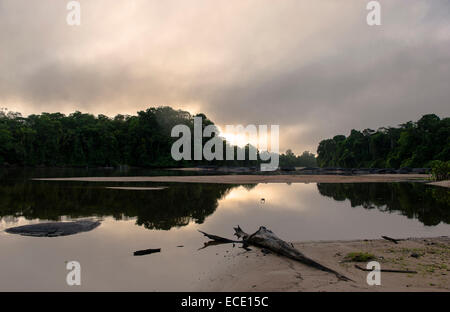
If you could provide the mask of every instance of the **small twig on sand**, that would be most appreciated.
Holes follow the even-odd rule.
[[[416,274],[417,273],[416,271],[404,270],[399,270],[385,269],[381,269],[380,272],[400,273],[402,273]],[[355,263],[355,268],[357,268],[363,271],[367,272],[371,272],[374,270],[367,269],[360,266],[356,264]]]

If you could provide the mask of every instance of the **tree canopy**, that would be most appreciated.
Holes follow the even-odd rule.
[[[249,160],[249,156],[242,160],[221,160],[203,161],[183,160],[177,161],[172,158],[171,153],[172,144],[179,139],[171,137],[171,130],[176,125],[186,125],[194,134],[194,116],[202,117],[202,127],[215,124],[204,114],[192,115],[188,112],[167,107],[156,107],[141,111],[134,115],[117,115],[112,118],[101,114],[96,116],[78,111],[68,115],[60,113],[49,113],[35,114],[24,117],[19,113],[4,110],[0,111],[0,165],[5,164],[23,166],[112,167],[123,165],[139,167],[178,167],[198,165],[237,166],[256,166],[262,161],[258,160]],[[307,166],[316,162],[313,154],[306,152],[299,156],[291,155],[281,156],[280,165],[290,166],[299,165]],[[249,144],[245,147],[232,147],[236,150],[244,148],[248,156]],[[223,140],[225,152],[227,142]],[[209,139],[204,137],[203,144]]]
[[[285,154],[281,154],[280,157],[280,166],[293,167],[313,167],[317,166],[316,158],[314,154],[308,151],[304,151],[301,155],[296,156],[292,151],[293,150],[288,149]]]
[[[337,135],[330,139],[322,140],[319,144],[317,151],[317,160],[320,167],[332,167],[357,168],[361,167],[374,168],[430,167],[431,161],[435,160],[448,161],[450,157],[450,117],[440,119],[436,114],[427,114],[416,122],[410,121],[397,127],[380,128],[376,131],[369,129],[358,131],[353,129],[348,137]]]

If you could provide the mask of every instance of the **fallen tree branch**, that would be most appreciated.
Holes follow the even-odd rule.
[[[215,246],[229,243],[230,242],[225,242],[219,241],[212,240],[205,242],[203,247],[202,247],[197,250],[201,250],[211,246]]]
[[[381,236],[383,239],[393,242],[396,244],[398,244],[398,241],[405,240],[403,239],[396,239],[386,236]]]
[[[197,230],[205,236],[211,239],[212,240],[219,242],[226,243],[243,243],[243,241],[239,241],[233,240],[226,238],[210,234],[207,233],[200,230]]]
[[[293,245],[284,241],[279,238],[271,231],[262,226],[254,233],[250,235],[242,230],[239,226],[234,228],[235,232],[234,235],[243,240],[241,241],[234,241],[221,237],[213,235],[200,231],[202,233],[207,237],[214,240],[217,238],[221,241],[243,243],[245,247],[251,245],[269,250],[275,253],[292,259],[314,268],[334,274],[338,279],[346,281],[351,281],[351,279],[305,256],[299,251],[293,247]]]
[[[406,273],[415,274],[418,272],[414,271],[406,270],[402,270],[384,269],[380,269],[380,272],[400,273]],[[356,264],[355,263],[355,268],[357,268],[363,271],[367,272],[371,272],[374,270],[367,269],[360,266]]]

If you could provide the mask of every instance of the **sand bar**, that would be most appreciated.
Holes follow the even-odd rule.
[[[227,258],[228,265],[221,270],[210,274],[200,287],[199,291],[348,291],[450,291],[450,237],[437,237],[435,238],[411,238],[395,244],[383,239],[344,241],[294,242],[295,247],[309,257],[351,278],[353,282],[340,281],[332,274],[320,271],[286,258],[272,254],[264,255],[259,248],[251,247],[252,251],[245,251],[241,248],[230,248],[230,252],[217,256]],[[392,273],[381,273],[381,286],[369,286],[366,281],[368,273],[355,268],[355,263],[364,268],[368,262],[342,262],[349,252],[367,252],[375,255],[382,269],[413,270],[418,274]],[[413,253],[419,254],[419,258],[411,257]]]
[[[352,183],[375,182],[393,182],[416,181],[423,181],[431,177],[426,174],[369,174],[367,175],[354,175],[350,176],[332,175],[217,175],[173,176],[141,176],[119,177],[82,177],[60,178],[36,178],[33,180],[50,181],[69,181],[92,182],[169,182],[192,183],[212,183],[235,184],[273,183]]]
[[[145,191],[162,190],[167,189],[167,187],[106,187],[107,189],[122,190],[128,190]]]
[[[446,180],[444,181],[434,182],[428,183],[432,185],[439,186],[449,188],[450,188],[450,180]]]

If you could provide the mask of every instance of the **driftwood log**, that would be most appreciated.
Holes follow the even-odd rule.
[[[351,281],[351,279],[309,258],[304,255],[290,244],[277,237],[272,231],[262,226],[255,233],[251,234],[246,233],[238,226],[234,228],[235,231],[234,235],[241,239],[240,241],[236,241],[199,231],[210,239],[223,243],[240,243],[244,244],[244,247],[251,245],[269,250],[275,253],[300,262],[311,267],[334,274],[339,279],[345,281]]]

